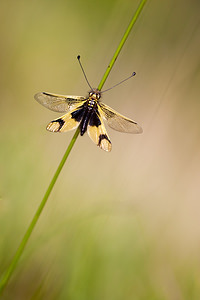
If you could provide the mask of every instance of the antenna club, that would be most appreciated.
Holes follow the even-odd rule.
[[[136,72],[134,72],[133,71],[132,76],[135,76],[136,74]]]
[[[80,55],[79,56],[78,54],[77,59],[80,60]]]

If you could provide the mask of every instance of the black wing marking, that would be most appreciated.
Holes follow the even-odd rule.
[[[85,97],[79,96],[69,96],[52,94],[44,92],[40,93],[37,93],[34,97],[38,102],[47,108],[56,112],[65,112],[70,111],[80,105],[86,100]]]
[[[106,120],[109,126],[110,127],[115,130],[118,131],[128,133],[134,133],[132,134],[142,133],[143,131],[140,125],[139,125],[134,121],[118,113],[108,106],[100,102],[99,104],[100,108],[100,112],[105,120]]]

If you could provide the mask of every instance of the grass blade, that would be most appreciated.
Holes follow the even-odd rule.
[[[6,286],[11,276],[14,271],[19,260],[30,237],[42,212],[45,205],[53,188],[60,173],[73,147],[76,141],[79,134],[79,127],[75,133],[56,171],[52,179],[42,200],[29,226],[16,252],[7,270],[2,277],[0,284],[0,295]],[[142,0],[139,5],[135,13],[132,18],[130,23],[123,36],[104,74],[99,84],[98,89],[101,90],[114,64],[126,40],[129,35],[132,28],[139,16],[147,0]]]

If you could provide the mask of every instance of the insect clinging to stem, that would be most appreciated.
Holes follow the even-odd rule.
[[[81,137],[86,131],[93,142],[102,149],[109,152],[112,148],[111,142],[104,125],[103,119],[107,122],[108,126],[117,131],[135,134],[142,133],[142,128],[134,121],[120,114],[100,101],[102,94],[132,77],[136,74],[135,72],[130,76],[124,80],[110,88],[102,92],[99,90],[91,87],[80,61],[80,56],[77,57],[87,83],[91,89],[87,97],[79,96],[58,95],[45,92],[38,93],[33,97],[41,104],[52,111],[65,113],[64,115],[50,122],[47,126],[46,130],[53,132],[66,132],[75,129],[79,126]]]

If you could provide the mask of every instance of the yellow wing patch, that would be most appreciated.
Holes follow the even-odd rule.
[[[99,117],[101,122],[101,125],[97,126],[99,127],[93,126],[88,125],[87,131],[89,136],[94,143],[102,149],[108,152],[110,152],[112,148],[112,146],[111,142],[109,138],[101,117]]]
[[[46,128],[48,131],[55,132],[66,132],[75,129],[79,126],[79,122],[72,118],[71,112],[68,112],[68,113],[64,115],[59,118],[52,121],[48,124]]]

